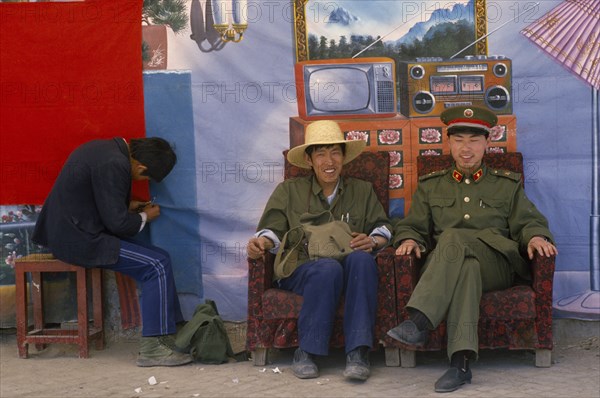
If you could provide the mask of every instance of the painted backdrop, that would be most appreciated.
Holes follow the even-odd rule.
[[[153,98],[153,113],[169,101],[173,121],[183,118],[190,123],[191,133],[178,141],[178,147],[194,156],[185,168],[193,177],[193,184],[186,180],[184,197],[168,197],[169,203],[183,210],[185,237],[176,243],[180,253],[190,253],[178,259],[174,266],[201,275],[201,286],[191,286],[185,273],[179,273],[178,280],[187,314],[203,297],[215,300],[223,317],[229,320],[244,320],[246,316],[247,284],[246,242],[253,233],[268,197],[282,177],[283,160],[281,152],[289,146],[288,126],[290,117],[298,115],[293,72],[295,53],[292,3],[284,0],[249,1],[243,13],[249,24],[240,42],[223,43],[212,27],[216,15],[205,0],[184,0],[187,24],[176,32],[167,28],[167,72],[189,76],[189,84],[176,79],[167,96]],[[590,289],[590,237],[589,226],[592,172],[591,151],[592,129],[591,88],[545,54],[520,32],[547,12],[560,4],[562,0],[545,0],[534,6],[533,2],[517,0],[509,2],[488,0],[487,9],[488,54],[504,55],[513,61],[513,112],[517,118],[517,149],[524,154],[528,195],[548,218],[559,249],[554,286],[555,302]],[[432,1],[410,2],[411,22],[426,22],[431,16]],[[368,25],[374,38],[388,34],[371,21]],[[178,115],[171,97],[180,95],[182,115]],[[161,120],[161,135],[170,136],[168,120]],[[330,14],[315,12],[309,17],[324,21]],[[147,126],[147,136],[155,135],[150,122]],[[398,25],[402,25],[404,16],[399,12]],[[355,15],[364,21],[372,15]]]

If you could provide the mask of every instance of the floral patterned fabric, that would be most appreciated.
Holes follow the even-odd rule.
[[[479,344],[480,348],[541,349],[553,349],[552,328],[552,284],[556,258],[541,257],[536,255],[531,262],[532,282],[528,284],[519,284],[505,290],[484,293],[480,303],[480,319],[478,327]],[[408,318],[406,306],[419,277],[419,271],[421,264],[414,255],[409,256],[397,256],[395,260],[395,269],[398,316],[399,323]],[[519,152],[505,154],[486,154],[484,160],[488,166],[523,173],[522,156]],[[416,161],[419,175],[451,166],[453,159],[448,155],[432,157],[420,156]],[[429,336],[428,342],[418,350],[429,351],[446,349],[446,325],[443,321]],[[401,343],[391,341],[394,346],[403,347]]]
[[[291,292],[273,287],[272,280],[274,256],[269,253],[264,260],[248,260],[249,269],[248,282],[248,312],[246,348],[250,351],[260,348],[285,348],[298,346],[297,319],[303,301],[302,297]],[[395,296],[394,251],[391,247],[377,254],[377,262],[379,273],[378,300],[378,308],[376,317],[375,336],[376,341],[384,341],[386,345],[392,342],[386,335],[386,331],[397,324],[397,313]],[[344,175],[360,178],[371,182],[377,195],[387,212],[389,207],[388,190],[389,156],[387,152],[363,152],[358,158],[344,166]],[[344,347],[343,324],[343,299],[336,313],[330,347]],[[285,179],[308,175],[311,171],[293,166],[285,161]]]

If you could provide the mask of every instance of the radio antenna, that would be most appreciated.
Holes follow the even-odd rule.
[[[517,13],[512,19],[504,23],[492,31],[473,42],[456,53],[448,59],[452,59],[464,51],[480,41],[486,38],[509,23],[514,21],[515,20],[522,14],[527,11],[529,11],[534,7],[538,6],[541,3],[537,2],[530,8],[526,8],[521,12]]]

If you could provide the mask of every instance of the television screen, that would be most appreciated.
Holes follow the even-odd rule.
[[[306,61],[295,63],[295,74],[299,116],[307,120],[354,118],[394,117],[396,113],[395,63],[391,58],[377,58],[337,59]]]
[[[357,112],[365,109],[369,106],[370,98],[370,86],[367,73],[361,69],[350,67],[343,67],[339,67],[318,69],[309,74],[307,81],[310,94],[310,99],[313,109],[320,112]]]

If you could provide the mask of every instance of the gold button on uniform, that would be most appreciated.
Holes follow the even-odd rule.
[[[465,220],[469,220],[471,216],[469,214],[465,214],[464,217]]]
[[[469,203],[470,202],[470,198],[468,197],[464,197],[464,202]]]
[[[467,178],[464,182],[466,183],[464,184],[470,184],[471,182],[471,180]]]

